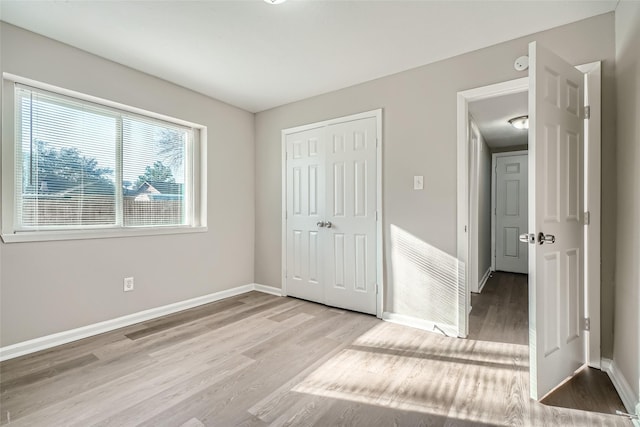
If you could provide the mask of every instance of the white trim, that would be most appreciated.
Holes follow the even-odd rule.
[[[253,289],[253,290],[264,293],[277,296],[283,296],[283,293],[281,289],[275,287],[254,283],[253,285],[252,283]]]
[[[208,227],[195,227],[187,226],[167,227],[158,226],[154,227],[142,227],[138,228],[132,227],[118,227],[102,229],[80,229],[60,231],[46,231],[18,232],[1,234],[2,242],[7,243],[30,242],[91,239],[106,238],[116,238],[142,236],[177,234],[207,232]]]
[[[497,223],[496,214],[496,208],[497,200],[496,196],[497,186],[497,177],[496,173],[497,157],[506,157],[520,155],[528,155],[528,150],[520,150],[518,151],[495,153],[492,154],[491,174],[491,270],[496,272],[496,267],[495,263],[496,259],[496,221]]]
[[[490,267],[485,273],[482,278],[478,286],[479,290],[478,293],[481,293],[493,270]]]
[[[268,286],[255,284],[248,284],[198,297],[138,312],[74,329],[60,332],[18,343],[0,348],[0,361],[3,361],[50,348],[135,324],[164,316],[227,298],[253,291],[257,291],[280,296],[279,289]]]
[[[383,168],[382,170],[383,161],[382,157],[383,133],[382,123],[383,117],[383,109],[375,109],[377,140],[377,174],[376,172],[377,180],[376,184],[377,188],[376,194],[377,200],[377,234],[376,239],[377,281],[377,286],[378,294],[377,298],[376,317],[381,319],[384,307],[384,279],[383,270],[384,250],[383,239],[384,235],[383,230],[383,212],[382,193],[383,183],[382,178]]]
[[[478,274],[479,254],[478,250],[479,242],[479,223],[478,219],[479,213],[480,173],[480,145],[483,138],[477,125],[471,116],[469,116],[469,122],[468,148],[469,152],[468,165],[469,199],[468,203],[469,215],[469,224],[467,230],[468,236],[468,254],[467,271],[469,276],[467,280],[470,287],[470,292],[474,292],[479,293],[479,279]]]
[[[286,268],[287,264],[286,256],[287,257],[286,249],[287,245],[287,200],[286,196],[287,192],[287,167],[286,144],[286,135],[285,130],[281,130],[281,135],[281,287],[283,296],[287,296],[286,280],[287,272]]]
[[[458,333],[455,326],[445,325],[440,325],[434,322],[396,313],[387,312],[383,312],[381,318],[381,319],[385,321],[415,328],[431,332],[439,333],[451,337],[456,337]]]
[[[377,159],[376,164],[377,170],[376,177],[377,215],[376,238],[376,281],[378,289],[376,304],[376,317],[382,318],[383,312],[384,290],[383,259],[383,237],[382,182],[382,147],[383,143],[382,122],[382,108],[359,113],[281,130],[281,155],[282,163],[281,178],[282,188],[281,193],[282,197],[281,218],[281,277],[282,295],[286,296],[287,247],[286,230],[287,225],[286,198],[287,191],[286,184],[286,166],[287,162],[286,151],[286,135],[339,123],[358,120],[366,118],[376,118],[377,147],[376,154]]]
[[[635,396],[632,388],[629,383],[624,377],[617,367],[614,360],[603,358],[601,361],[602,370],[606,372],[609,376],[625,407],[627,412],[630,414],[636,414],[640,415],[637,411],[640,404],[640,399]]]
[[[587,128],[585,144],[585,165],[587,172],[585,179],[585,211],[590,211],[590,224],[584,227],[585,241],[585,260],[584,264],[585,292],[586,305],[585,316],[590,318],[591,329],[587,332],[588,360],[588,365],[595,368],[600,368],[601,350],[601,311],[600,307],[601,295],[601,62],[596,62],[577,67],[586,77],[585,104],[590,105],[591,117],[586,123]]]

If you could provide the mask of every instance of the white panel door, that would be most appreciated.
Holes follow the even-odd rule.
[[[547,238],[531,247],[529,270],[530,334],[530,392],[532,398],[539,399],[585,363],[585,341],[581,323],[584,316],[583,292],[583,227],[581,219],[583,210],[583,159],[584,123],[583,119],[584,75],[552,52],[537,46],[535,42],[529,45],[530,72],[529,103],[530,119],[529,142],[529,182],[530,192],[529,231],[538,238],[540,232]]]
[[[326,273],[325,279],[326,304],[372,314],[376,313],[376,139],[377,126],[375,118],[366,118],[328,126],[327,131],[326,164],[326,219],[332,224],[323,231],[326,241]]]
[[[322,125],[316,128],[290,133],[285,135],[286,165],[286,256],[285,279],[287,295],[365,313],[377,314],[377,216],[377,119],[372,117]]]
[[[526,274],[528,270],[528,243],[520,241],[519,235],[527,232],[528,226],[528,184],[528,158],[526,154],[496,157],[496,213],[495,262],[496,270]]]
[[[304,299],[324,302],[324,285],[322,278],[324,268],[322,264],[323,256],[320,229],[317,224],[324,215],[325,197],[325,162],[324,149],[325,127],[313,129],[287,135],[285,140],[287,157],[286,164],[286,205],[287,217],[286,240],[286,263],[287,267],[286,282],[287,294]]]

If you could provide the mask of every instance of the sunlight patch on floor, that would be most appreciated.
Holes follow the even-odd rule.
[[[408,411],[412,411],[445,417],[449,416],[475,422],[501,424],[505,418],[505,406],[515,406],[512,402],[504,402],[509,396],[522,395],[528,372],[528,350],[526,346],[450,338],[389,323],[383,323],[374,327],[355,340],[353,344],[341,351],[311,373],[291,390],[295,392]]]

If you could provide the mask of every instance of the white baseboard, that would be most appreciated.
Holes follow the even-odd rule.
[[[403,325],[441,334],[452,337],[457,337],[457,331],[455,327],[439,324],[410,316],[403,315],[389,312],[383,312],[382,316],[382,320]]]
[[[640,415],[640,399],[635,395],[629,383],[620,372],[613,360],[603,358],[601,364],[602,368],[609,376],[625,407],[627,412],[631,414],[636,414]],[[633,422],[640,427],[640,423],[636,420]]]
[[[0,361],[7,360],[92,336],[178,312],[252,291],[258,291],[274,295],[281,296],[281,289],[273,287],[255,284],[248,284],[198,297],[162,306],[77,328],[25,341],[0,348]]]
[[[485,273],[482,278],[480,282],[478,287],[479,291],[477,292],[481,293],[486,283],[492,272],[491,268],[489,268]]]
[[[253,290],[273,295],[278,296],[283,296],[281,288],[278,288],[270,286],[258,284],[254,283],[255,284],[252,284],[254,288]]]

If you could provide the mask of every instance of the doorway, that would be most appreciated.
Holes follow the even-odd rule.
[[[528,117],[528,92],[522,90],[468,102],[469,140],[469,169],[468,174],[469,202],[469,238],[468,281],[471,292],[480,293],[492,272],[499,271],[528,274],[528,245],[519,241],[519,235],[526,232],[528,215],[528,163],[527,159],[528,131],[526,126],[515,127],[509,120]]]
[[[382,316],[382,283],[381,176],[381,109],[369,112],[282,130],[283,170],[283,294],[332,306]]]
[[[593,264],[599,265],[599,219],[596,227],[582,227],[583,222],[593,225],[594,214],[599,217],[600,103],[600,62],[578,67],[585,74],[576,74],[575,69],[552,53],[533,42],[530,46],[531,82],[535,96],[531,103],[538,121],[532,127],[532,133],[546,142],[531,153],[529,164],[544,169],[529,171],[538,182],[534,188],[542,192],[540,197],[546,211],[536,210],[530,195],[530,212],[542,212],[541,217],[529,215],[530,231],[538,224],[548,224],[537,228],[552,228],[549,224],[556,222],[566,229],[572,221],[576,226],[561,239],[570,246],[578,234],[584,234],[584,251],[560,245],[550,246],[555,242],[552,233],[527,235],[528,239],[547,243],[542,252],[529,257],[529,263],[536,266],[536,276],[531,279],[535,286],[530,292],[530,332],[534,338],[531,356],[531,396],[537,399],[570,368],[555,369],[558,364],[550,364],[554,354],[566,354],[556,349],[555,322],[564,322],[563,310],[570,311],[568,331],[584,338],[587,350],[584,360],[591,366],[600,367],[599,304],[599,272],[595,276],[590,269]],[[470,102],[529,89],[529,78],[524,78],[458,93],[458,258],[461,264],[460,287],[467,310],[460,310],[459,336],[467,337],[470,298],[469,267],[474,265],[474,254],[469,246],[474,239],[470,214],[469,162],[472,154],[468,148],[469,134],[468,107]],[[590,118],[584,122],[584,147],[580,129],[574,124],[550,124],[545,108],[552,108],[572,123],[588,112],[581,102],[583,92],[592,112]],[[569,282],[566,295],[559,286],[565,278],[565,273]],[[582,289],[581,280],[585,281],[585,293],[576,294],[573,288]],[[584,192],[575,189],[585,181]],[[539,252],[539,246],[533,244],[529,249]],[[554,288],[558,294],[558,299],[551,294]],[[547,73],[556,68],[560,74]],[[576,171],[580,172],[578,180],[574,179]],[[559,140],[554,138],[555,126]],[[564,349],[564,342],[556,341]],[[569,189],[569,198],[563,193]],[[568,72],[572,77],[563,77]],[[574,204],[573,197],[579,195]],[[563,204],[554,205],[555,200]]]

